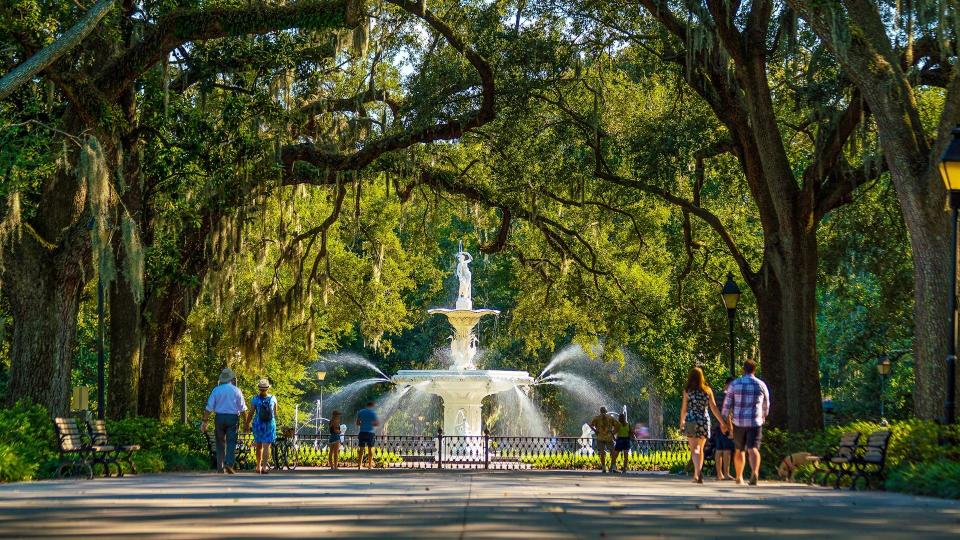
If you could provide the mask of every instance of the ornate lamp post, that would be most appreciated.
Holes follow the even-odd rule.
[[[735,377],[735,353],[734,330],[734,319],[741,292],[734,280],[731,272],[728,272],[727,280],[721,291],[721,295],[723,303],[727,311],[729,327],[729,369],[731,377]]]
[[[322,393],[323,387],[323,382],[327,374],[324,365],[321,363],[316,372],[316,376],[320,389],[320,398],[318,401],[316,428],[317,435],[319,436],[321,427],[320,425],[320,421],[322,417],[322,401],[323,397]]]
[[[876,366],[880,379],[880,418],[883,419],[885,415],[884,409],[885,397],[884,387],[886,378],[890,375],[892,364],[888,356],[884,356],[877,360]]]
[[[946,397],[944,405],[944,422],[949,425],[956,422],[955,398],[956,388],[956,363],[957,319],[956,315],[957,259],[957,240],[958,208],[960,208],[960,124],[952,130],[953,137],[940,159],[939,170],[945,186],[949,193],[949,200],[951,211],[951,262],[950,293],[948,297],[950,324],[948,339],[948,351],[946,361],[947,378],[946,385]]]

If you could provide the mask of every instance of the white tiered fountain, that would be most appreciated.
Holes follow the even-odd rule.
[[[414,386],[418,390],[441,396],[443,404],[443,430],[446,435],[476,436],[482,434],[481,402],[484,397],[518,387],[528,387],[535,381],[526,371],[478,370],[474,362],[477,352],[478,340],[472,331],[483,315],[497,315],[500,311],[492,309],[472,309],[471,273],[468,264],[473,260],[469,253],[462,251],[462,246],[457,255],[457,265],[456,272],[459,282],[458,298],[454,309],[444,308],[429,309],[428,313],[445,315],[454,329],[450,353],[452,364],[448,370],[400,370],[392,379],[399,387]]]

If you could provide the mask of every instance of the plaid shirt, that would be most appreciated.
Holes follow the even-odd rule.
[[[721,413],[725,419],[733,412],[733,425],[741,427],[753,427],[762,426],[769,411],[770,401],[769,393],[766,384],[751,374],[747,374],[731,382],[724,400]]]

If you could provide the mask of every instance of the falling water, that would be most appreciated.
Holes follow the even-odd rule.
[[[336,409],[341,411],[345,417],[352,417],[356,404],[362,391],[375,384],[389,382],[389,379],[377,378],[368,378],[353,382],[345,386],[340,390],[324,400],[324,411],[331,411]]]
[[[384,373],[374,364],[364,357],[356,353],[350,352],[338,352],[325,358],[332,363],[336,364],[366,368],[371,370],[382,376],[383,379],[389,379],[389,377]]]
[[[498,404],[501,408],[501,418],[496,425],[496,431],[498,435],[545,437],[550,435],[548,422],[536,404],[518,386],[512,389],[495,395]]]
[[[552,370],[564,364],[574,361],[586,360],[589,358],[586,352],[580,344],[571,344],[562,348],[550,361],[537,378],[538,380],[544,378]],[[603,350],[601,343],[593,347],[592,351],[594,355],[602,354]]]
[[[536,385],[545,384],[554,385],[560,387],[566,391],[573,397],[585,405],[589,406],[592,410],[596,410],[601,406],[609,407],[615,403],[613,399],[603,391],[597,387],[594,383],[583,377],[569,372],[560,372],[544,378],[535,383]]]
[[[378,404],[378,414],[391,435],[422,435],[432,431],[429,427],[437,416],[434,395],[424,391],[429,384],[428,380],[402,388],[395,388],[381,399]]]

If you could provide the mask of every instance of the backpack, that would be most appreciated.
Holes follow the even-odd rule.
[[[259,422],[269,422],[273,419],[272,396],[268,396],[265,398],[260,398],[256,411]]]

